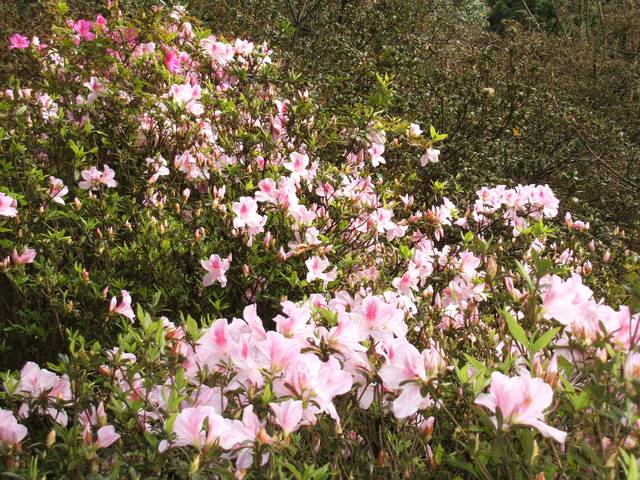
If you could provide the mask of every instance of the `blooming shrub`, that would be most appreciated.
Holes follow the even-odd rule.
[[[13,33],[7,45],[37,72],[31,79],[14,78],[1,95],[2,145],[11,161],[4,162],[0,198],[2,314],[7,320],[4,352],[12,354],[0,399],[0,451],[7,471],[32,478],[151,478],[275,478],[444,476],[491,478],[609,477],[636,471],[638,420],[637,294],[611,286],[608,301],[598,298],[608,278],[603,265],[611,259],[594,244],[583,247],[590,226],[567,215],[560,221],[560,203],[547,185],[482,187],[471,206],[458,206],[433,184],[432,204],[417,203],[411,193],[417,182],[411,175],[388,178],[378,172],[379,165],[393,166],[399,152],[415,157],[409,171],[447,160],[437,147],[447,136],[385,115],[374,105],[357,105],[343,118],[327,117],[295,77],[282,72],[266,45],[215,36],[194,26],[180,9],[157,9],[127,18],[113,7],[94,19],[68,19],[62,2],[51,33],[41,40]],[[379,77],[381,104],[390,79]],[[637,256],[628,253],[629,270],[638,264]]]

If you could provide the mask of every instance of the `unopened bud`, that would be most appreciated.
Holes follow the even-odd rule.
[[[485,266],[488,281],[490,281],[494,279],[497,273],[497,265],[496,261],[494,257],[488,257],[486,261]]]
[[[55,429],[51,429],[48,433],[46,437],[46,444],[47,448],[51,448],[56,442],[56,434]]]
[[[84,282],[85,282],[89,281],[90,275],[89,277],[89,273],[86,269],[83,269],[82,273],[81,271],[81,277]]]
[[[603,261],[604,263],[608,263],[609,262],[611,257],[611,253],[609,249],[607,249],[603,256]]]

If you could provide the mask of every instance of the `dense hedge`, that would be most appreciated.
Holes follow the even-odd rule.
[[[638,254],[627,247],[624,231],[604,228],[601,216],[586,219],[542,181],[501,183],[523,167],[522,178],[535,177],[526,142],[511,164],[501,164],[493,149],[513,153],[514,138],[527,137],[542,97],[531,86],[522,105],[512,83],[471,82],[471,70],[453,80],[445,69],[437,70],[442,85],[461,87],[449,111],[444,93],[412,95],[434,72],[423,67],[406,77],[408,57],[398,50],[396,75],[377,73],[392,54],[382,42],[378,66],[366,45],[335,51],[335,68],[368,74],[340,82],[320,57],[316,76],[296,75],[292,57],[314,32],[315,21],[286,31],[290,50],[271,50],[270,44],[213,32],[181,8],[105,5],[89,16],[78,16],[62,1],[40,11],[37,35],[13,29],[8,39],[0,102],[0,268],[3,388],[0,394],[0,458],[9,477],[30,478],[523,478],[612,478],[637,476],[640,386]],[[344,26],[371,17],[408,29],[423,17],[395,17],[376,2],[360,4],[364,17],[348,18],[352,4],[344,1],[339,19]],[[453,66],[473,63],[463,48],[457,56],[443,43]],[[441,125],[453,110],[463,121],[446,136]],[[496,137],[464,163],[461,154],[486,143],[486,134]],[[532,67],[508,52],[515,73]],[[473,9],[460,12],[459,20],[476,18]],[[323,5],[305,3],[322,18]],[[274,4],[263,10],[263,22],[274,13]],[[344,63],[350,50],[361,62]],[[386,41],[384,29],[369,37]],[[569,137],[557,149],[574,148]],[[484,142],[469,134],[472,123]],[[433,121],[420,109],[432,106]]]

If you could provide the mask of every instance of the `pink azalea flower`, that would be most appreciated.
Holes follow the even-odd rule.
[[[284,167],[291,172],[291,178],[297,182],[301,179],[309,179],[310,173],[307,168],[309,164],[309,158],[306,154],[297,152],[290,153],[290,162],[284,163]]]
[[[107,425],[99,429],[97,433],[97,438],[94,444],[96,449],[106,448],[112,444],[120,438],[120,434],[116,433],[115,427],[111,425]]]
[[[366,296],[359,305],[353,312],[354,319],[362,331],[363,338],[370,336],[379,340],[395,335],[399,337],[404,337],[407,331],[407,327],[404,321],[404,315],[402,311],[389,304],[379,297],[375,296]]]
[[[79,38],[84,40],[91,41],[96,39],[96,34],[91,31],[94,23],[88,20],[81,19],[76,22],[71,24],[71,28],[78,34]]]
[[[0,445],[9,445],[9,446],[20,443],[28,433],[27,428],[23,425],[19,424],[11,411],[2,409],[0,407]]]
[[[119,314],[133,321],[135,318],[135,314],[131,306],[131,302],[132,300],[129,292],[125,290],[121,290],[122,301],[118,305],[116,296],[112,297],[110,302],[109,309],[109,314],[115,313]]]
[[[62,180],[51,175],[49,178],[50,185],[49,192],[49,196],[52,201],[61,205],[65,205],[64,197],[68,192],[68,188],[64,184]]]
[[[421,158],[420,160],[421,166],[425,166],[429,163],[438,163],[439,160],[440,150],[429,147]]]
[[[523,370],[519,376],[513,377],[508,377],[498,372],[492,372],[490,390],[488,394],[481,394],[476,398],[475,403],[485,407],[494,414],[499,410],[503,419],[502,429],[507,430],[512,426],[519,425],[529,426],[537,429],[544,437],[551,438],[560,443],[564,443],[567,433],[552,427],[544,423],[544,410],[551,406],[553,398],[553,389],[540,378],[532,378],[527,370]],[[493,417],[493,421],[497,428],[497,418]]]
[[[165,52],[164,64],[167,69],[174,74],[179,73],[181,64],[179,54],[175,49],[166,49]]]
[[[25,49],[30,46],[30,42],[28,38],[18,33],[15,33],[9,37],[10,44],[9,49]]]
[[[227,283],[226,273],[230,266],[232,258],[231,254],[228,255],[226,259],[222,259],[218,254],[212,254],[208,260],[200,260],[201,265],[208,273],[203,278],[202,282],[204,287],[207,287],[211,285],[215,282],[219,282],[222,288],[225,288]]]
[[[95,166],[88,170],[84,170],[80,173],[83,179],[79,184],[80,188],[88,190],[95,190],[102,184],[109,188],[113,188],[117,186],[117,182],[115,180],[115,171],[111,169],[106,165],[104,165],[104,171],[100,171]]]
[[[205,406],[184,408],[177,416],[173,425],[173,431],[176,437],[174,441],[172,442],[173,446],[192,446],[199,449],[214,444],[226,432],[228,428],[224,419],[216,413],[214,408]]]
[[[419,278],[418,271],[410,265],[409,269],[401,277],[393,279],[392,284],[396,290],[402,294],[407,295],[411,297],[414,295],[412,291],[418,289]]]
[[[176,84],[172,85],[169,94],[172,99],[179,105],[185,108],[189,112],[196,116],[201,116],[204,112],[204,107],[198,100],[201,96],[201,89],[198,84],[192,85],[189,82],[184,84]]]
[[[330,265],[330,263],[326,257],[314,256],[304,262],[308,270],[306,278],[307,282],[311,282],[317,279],[322,280],[325,286],[329,282],[335,280],[337,276],[337,270],[336,266],[331,272],[324,272]]]
[[[107,90],[105,86],[101,83],[97,77],[93,76],[89,80],[89,81],[82,84],[91,91],[87,97],[87,104],[89,105],[93,104],[98,97],[104,94]]]
[[[404,418],[413,414],[420,409],[430,407],[433,401],[427,396],[422,396],[421,387],[427,384],[446,368],[443,352],[437,346],[433,346],[420,352],[411,344],[404,339],[392,341],[387,344],[387,352],[388,362],[379,370],[379,375],[387,388],[399,389],[400,394],[393,402],[394,415],[398,418]]]
[[[16,249],[13,249],[10,256],[11,262],[15,265],[20,265],[33,263],[36,256],[36,251],[27,247],[24,247],[23,251],[19,256]]]
[[[249,228],[262,227],[267,219],[257,213],[258,205],[257,203],[253,198],[244,196],[239,198],[239,202],[233,202],[232,208],[236,216],[233,221],[234,228],[248,227]]]
[[[577,274],[573,274],[569,279],[565,280],[556,275],[548,276],[544,278],[540,281],[541,287],[543,313],[546,319],[554,318],[563,324],[568,325],[574,321],[576,316],[576,310],[581,306],[587,303],[592,297],[593,293],[589,287],[583,285],[581,276]]]
[[[17,204],[16,200],[11,197],[10,196],[0,192],[0,216],[15,217],[17,214]]]
[[[214,36],[210,36],[201,40],[201,45],[205,53],[214,61],[221,66],[224,66],[234,59],[235,50],[233,46],[216,40]]]
[[[419,138],[422,134],[423,132],[419,125],[414,123],[411,123],[408,128],[407,131],[407,137],[411,139],[415,139]]]
[[[275,423],[281,428],[286,436],[296,431],[301,425],[303,409],[303,403],[298,400],[289,399],[289,400],[279,403],[270,403],[269,405],[274,414]]]

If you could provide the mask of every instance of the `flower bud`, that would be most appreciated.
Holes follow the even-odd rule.
[[[485,263],[485,267],[487,275],[487,280],[489,280],[490,281],[494,279],[497,273],[497,264],[495,258],[491,256],[492,257],[488,257]]]
[[[55,429],[51,429],[48,433],[46,437],[46,446],[47,448],[51,448],[56,442],[56,433]]]

